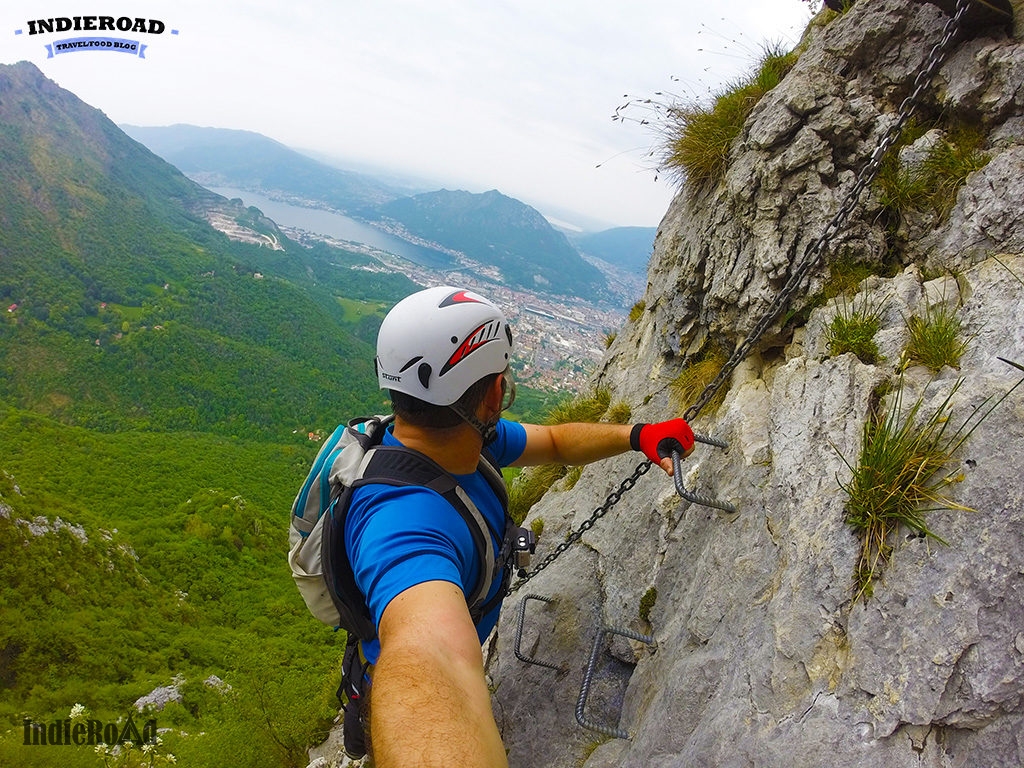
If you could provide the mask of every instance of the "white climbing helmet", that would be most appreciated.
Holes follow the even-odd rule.
[[[435,405],[451,406],[474,384],[488,374],[503,373],[510,363],[512,350],[512,335],[505,316],[497,306],[475,292],[448,286],[441,286],[420,291],[407,297],[394,306],[384,319],[377,337],[376,371],[380,388],[399,391]]]

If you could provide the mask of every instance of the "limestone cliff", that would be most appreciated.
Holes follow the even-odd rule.
[[[497,718],[513,767],[644,766],[1021,766],[1024,755],[1024,387],[1015,391],[978,426],[956,456],[945,494],[970,510],[928,512],[928,527],[947,544],[901,532],[870,598],[853,600],[859,542],[845,522],[845,484],[858,461],[866,419],[891,406],[902,383],[904,404],[918,400],[931,413],[949,396],[949,420],[959,425],[1015,386],[1022,374],[997,358],[1024,362],[1024,46],[1004,28],[973,29],[959,38],[924,98],[920,119],[932,127],[899,152],[905,166],[959,124],[979,130],[986,162],[960,186],[951,210],[907,211],[897,219],[871,186],[796,299],[733,376],[723,406],[696,419],[696,430],[730,441],[728,452],[701,445],[684,465],[686,486],[737,504],[735,518],[681,500],[663,472],[653,469],[579,542],[508,601],[489,660]],[[769,306],[814,237],[820,234],[895,114],[948,18],[936,5],[908,0],[860,0],[848,13],[810,31],[794,69],[754,110],[732,150],[724,179],[711,190],[680,192],[659,227],[642,316],[619,332],[595,380],[632,407],[634,420],[657,420],[679,410],[668,385],[709,345],[731,351]],[[550,492],[529,514],[545,522],[539,555],[545,554],[594,511],[638,463],[634,454],[588,467],[572,490]],[[949,306],[961,320],[968,345],[957,369],[910,366],[900,380],[895,373],[907,341],[907,319],[937,305]],[[879,362],[867,365],[852,354],[831,355],[824,333],[836,313],[859,301],[880,308]],[[579,726],[573,714],[594,636],[604,627],[626,628],[654,637],[655,646],[616,637],[601,647],[585,718],[627,731],[631,738],[609,738]],[[825,299],[829,276],[843,260],[872,268],[850,298]],[[521,599],[528,592],[557,602],[528,601],[520,648],[523,655],[559,666],[560,671],[521,662],[514,654]]]

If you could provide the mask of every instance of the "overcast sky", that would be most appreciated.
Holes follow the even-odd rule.
[[[657,226],[674,192],[667,179],[656,179],[647,152],[656,140],[651,129],[610,119],[626,95],[643,98],[667,90],[684,97],[705,94],[747,71],[766,42],[796,43],[811,13],[802,0],[505,0],[133,0],[46,1],[2,0],[0,64],[26,60],[116,122],[147,126],[181,123],[256,131],[290,146],[417,175],[439,186],[481,192],[495,188],[534,206],[547,216],[582,224],[587,217],[611,225]],[[30,34],[29,20],[90,14],[158,19],[166,26],[162,35],[127,32],[74,32]],[[147,44],[143,57],[107,51],[77,51],[48,58],[46,45],[90,35],[131,39]]]

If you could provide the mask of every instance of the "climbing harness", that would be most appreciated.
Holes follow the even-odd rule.
[[[801,261],[771,304],[746,337],[737,347],[716,376],[682,416],[687,422],[692,421],[710,401],[767,332],[800,287],[810,270],[817,264],[856,206],[863,192],[876,178],[884,156],[896,141],[905,125],[919,104],[923,93],[930,85],[938,68],[945,59],[951,43],[956,36],[971,0],[956,0],[955,12],[945,23],[940,41],[932,47],[925,65],[915,76],[911,93],[901,103],[895,120],[887,129],[869,159],[858,173],[854,184],[821,234],[809,244]],[[507,590],[513,594],[532,578],[545,569],[593,527],[597,520],[606,515],[652,466],[647,459],[636,467],[589,517],[530,572],[517,574],[521,578]],[[682,484],[679,454],[674,452],[673,458],[675,485],[681,497],[693,502],[735,513],[735,508],[725,502],[708,503],[711,499],[686,491]],[[701,435],[695,435],[695,441],[719,447],[728,447],[724,442]]]

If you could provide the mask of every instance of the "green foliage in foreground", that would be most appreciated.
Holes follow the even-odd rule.
[[[0,764],[52,766],[100,764],[90,748],[22,747],[22,718],[43,722],[66,717],[73,704],[83,704],[104,722],[123,718],[137,698],[181,676],[184,701],[156,714],[160,726],[177,729],[165,737],[168,749],[185,765],[305,766],[305,748],[321,740],[334,713],[332,698],[344,638],[315,621],[306,610],[290,578],[285,559],[289,505],[318,446],[304,439],[288,445],[248,442],[206,435],[142,433],[100,434],[9,409],[0,409],[0,607],[0,735]],[[201,684],[213,674],[232,687],[221,691]]]

